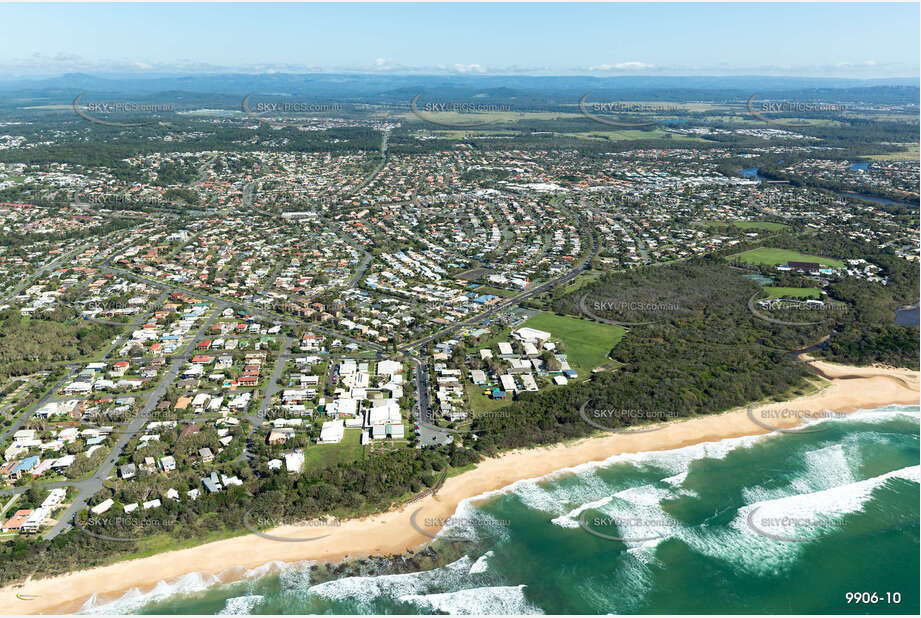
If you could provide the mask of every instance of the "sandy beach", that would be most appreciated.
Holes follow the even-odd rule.
[[[434,534],[438,527],[427,522],[449,518],[463,500],[509,486],[516,481],[560,472],[577,465],[604,460],[619,454],[677,448],[702,442],[767,433],[771,430],[753,422],[744,408],[729,412],[666,423],[659,430],[634,434],[614,433],[550,447],[515,451],[481,462],[477,468],[447,480],[436,494],[399,509],[332,527],[283,526],[268,532],[275,536],[294,538],[329,536],[307,542],[285,542],[249,535],[51,578],[30,581],[21,586],[10,586],[0,589],[0,604],[10,613],[63,613],[77,611],[93,593],[103,600],[114,600],[131,588],[147,591],[163,580],[170,581],[189,573],[216,574],[224,572],[222,582],[242,576],[242,569],[255,568],[273,561],[332,561],[369,555],[398,553],[417,549],[432,540],[410,524],[413,516],[420,527]],[[776,427],[791,427],[803,422],[803,416],[821,415],[827,411],[843,413],[891,404],[919,404],[919,373],[911,370],[880,367],[848,367],[806,358],[817,372],[830,383],[816,393],[779,403],[755,407],[753,414]],[[785,414],[770,415],[782,409]]]

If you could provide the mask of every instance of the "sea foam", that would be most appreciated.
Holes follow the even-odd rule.
[[[517,586],[502,586],[464,589],[459,591],[421,595],[406,595],[399,597],[400,601],[411,603],[423,610],[451,615],[520,615],[543,614],[541,610],[528,601],[524,593],[525,585]]]

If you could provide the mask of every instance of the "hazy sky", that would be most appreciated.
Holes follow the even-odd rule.
[[[136,4],[0,5],[0,76],[71,72],[240,70],[247,71],[359,71],[499,73],[713,75],[738,74],[864,77],[919,76],[919,4],[508,4]]]

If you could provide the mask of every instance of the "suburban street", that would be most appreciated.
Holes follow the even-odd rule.
[[[171,361],[170,365],[152,393],[149,394],[145,404],[138,414],[125,425],[110,454],[90,478],[72,483],[79,492],[66,510],[59,518],[57,523],[42,536],[49,541],[72,527],[71,521],[78,513],[88,506],[88,502],[102,487],[104,482],[112,473],[118,460],[127,444],[149,421],[151,413],[177,377],[184,364],[184,359],[176,358]],[[204,321],[185,348],[186,355],[193,350],[202,334],[211,326],[227,305],[220,302],[209,318]]]

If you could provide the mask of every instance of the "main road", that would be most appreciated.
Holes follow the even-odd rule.
[[[470,318],[446,327],[433,334],[416,341],[397,348],[408,355],[414,363],[417,403],[413,413],[417,423],[420,427],[420,443],[428,445],[437,443],[446,444],[451,441],[453,433],[464,433],[444,429],[435,424],[430,406],[428,394],[427,374],[424,363],[417,351],[423,349],[426,345],[464,328],[472,326],[499,312],[510,308],[529,298],[536,296],[550,290],[558,285],[567,283],[589,268],[592,260],[598,255],[599,245],[594,229],[586,228],[586,233],[591,242],[591,249],[578,265],[563,275],[526,290],[520,294],[500,302],[489,309]]]

